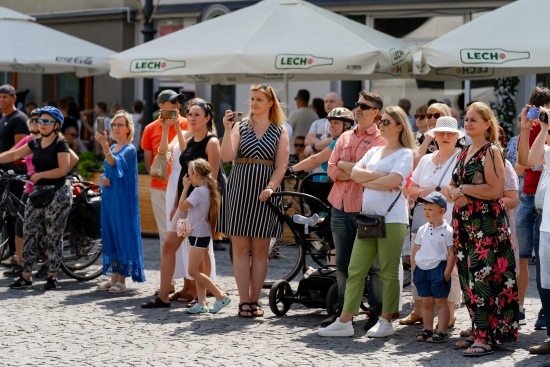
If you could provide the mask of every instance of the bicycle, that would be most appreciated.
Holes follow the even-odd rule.
[[[68,276],[76,280],[85,281],[94,279],[102,275],[103,264],[100,221],[99,221],[101,198],[100,187],[92,183],[84,181],[78,177],[70,178],[73,188],[73,203],[71,207],[63,236],[63,249],[61,265],[61,270]],[[5,187],[0,200],[0,256],[3,258],[8,246],[7,225],[6,217],[9,215],[15,218],[23,219],[17,208],[21,205],[26,205],[9,190],[9,182],[13,180],[26,182],[26,175],[16,175],[11,171],[5,172],[0,169],[0,186]],[[46,234],[38,245],[38,262],[45,257],[47,250]],[[83,214],[82,206],[86,206],[88,211],[90,215]]]

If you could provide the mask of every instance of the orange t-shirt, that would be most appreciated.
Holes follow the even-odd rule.
[[[160,124],[160,119],[158,119],[146,126],[143,132],[141,142],[141,146],[143,150],[147,150],[152,152],[152,158],[151,165],[154,160],[161,142],[162,131],[162,127]],[[151,177],[151,182],[150,187],[155,189],[166,190],[168,182],[168,180],[163,181]],[[181,130],[187,130],[188,126],[186,119],[180,116],[179,118],[179,122]],[[169,131],[168,138],[169,143],[176,135],[176,129],[172,126]],[[171,165],[169,165],[168,170],[169,174],[171,171]]]

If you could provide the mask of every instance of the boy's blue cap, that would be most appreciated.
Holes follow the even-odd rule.
[[[434,191],[424,198],[420,197],[419,197],[417,201],[420,202],[428,202],[437,204],[442,208],[446,210],[447,210],[447,201],[444,195],[436,191]]]

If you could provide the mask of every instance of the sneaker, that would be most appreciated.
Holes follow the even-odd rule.
[[[538,317],[534,325],[536,331],[537,330],[545,330],[547,327],[544,315],[543,310],[541,309],[538,314]]]
[[[340,315],[341,312],[338,310],[337,312],[325,319],[321,322],[321,327],[326,327],[332,324],[337,320]]]
[[[34,277],[37,278],[45,279],[48,278],[49,265],[45,264],[43,264],[40,268],[35,274]]]
[[[21,276],[21,277],[9,286],[12,289],[21,289],[28,288],[32,286],[32,281],[28,280],[27,280]]]
[[[526,325],[525,312],[525,308],[522,308],[524,309],[519,312],[519,325]]]
[[[7,277],[21,277],[22,275],[22,266],[18,265],[14,265],[11,270],[6,271],[2,274]]]
[[[531,347],[529,349],[529,353],[532,354],[536,354],[543,355],[550,354],[550,340],[547,340],[540,345]]]
[[[226,306],[231,303],[231,299],[226,295],[224,293],[222,300],[218,301],[215,301],[215,302],[212,308],[209,309],[210,313],[216,313]]]
[[[58,282],[57,278],[53,277],[48,277],[46,281],[46,283],[44,287],[44,290],[52,290],[57,288],[58,286]]]
[[[184,312],[191,313],[189,314],[207,313],[209,312],[208,308],[206,306],[202,306],[201,304],[197,302],[197,303],[192,306],[192,307],[184,309]]]
[[[388,322],[385,318],[380,318],[377,324],[373,326],[369,331],[368,329],[367,336],[370,337],[386,337],[394,334],[395,332],[392,323]]]
[[[332,337],[350,337],[354,335],[354,330],[351,321],[344,323],[340,322],[340,318],[338,317],[335,322],[328,326],[324,328],[319,329],[317,333],[319,336]]]

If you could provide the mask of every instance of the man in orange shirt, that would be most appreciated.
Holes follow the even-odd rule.
[[[160,241],[162,245],[167,229],[166,212],[166,192],[168,180],[159,180],[151,177],[151,185],[150,189],[152,206],[156,223],[158,228]],[[161,119],[160,116],[158,119],[146,126],[143,132],[141,142],[141,146],[144,151],[144,161],[147,171],[149,171],[156,155],[161,141],[162,127],[160,123]],[[157,96],[157,102],[161,111],[166,110],[176,110],[180,126],[182,130],[187,130],[187,120],[183,117],[179,115],[180,104],[184,99],[183,94],[178,94],[171,90],[164,90]],[[168,141],[170,141],[176,136],[176,129],[172,126],[170,126]]]

